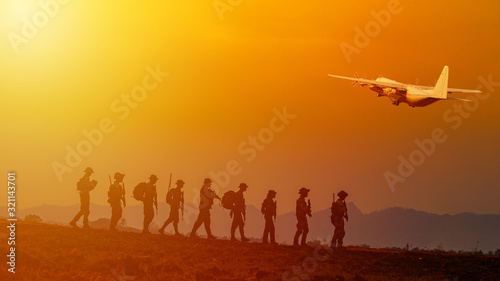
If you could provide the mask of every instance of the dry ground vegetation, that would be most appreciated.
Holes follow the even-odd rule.
[[[102,229],[86,230],[69,227],[30,222],[18,222],[16,232],[16,274],[8,273],[6,262],[2,262],[0,280],[180,280],[354,280],[358,281],[367,280],[500,280],[500,256],[442,254],[422,252],[394,251],[353,247],[333,250],[321,247],[315,248],[294,247],[286,245],[265,245],[258,243],[247,243],[153,234],[146,235],[129,232],[112,232]],[[0,219],[1,254],[7,261],[7,222]]]

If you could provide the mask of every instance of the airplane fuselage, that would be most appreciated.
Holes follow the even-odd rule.
[[[373,85],[369,86],[369,89],[377,93],[377,97],[385,96],[389,98],[394,105],[399,105],[399,103],[406,103],[413,107],[423,107],[439,101],[440,99],[427,96],[430,91],[426,90],[422,90],[416,87],[409,86],[402,83],[399,83],[409,89],[405,90],[397,90],[393,88],[381,87],[382,86]],[[375,81],[398,83],[397,81],[385,78],[386,77],[379,77]]]

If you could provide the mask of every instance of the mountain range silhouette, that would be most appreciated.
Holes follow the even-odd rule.
[[[492,214],[484,214],[462,213],[454,215],[441,215],[399,207],[393,207],[365,214],[360,211],[353,203],[348,202],[349,220],[346,224],[346,237],[344,241],[346,245],[367,245],[374,248],[397,247],[404,248],[408,244],[409,248],[455,250],[474,251],[478,240],[478,249],[484,252],[493,251],[500,249],[500,215]],[[78,205],[69,206],[41,205],[36,207],[21,209],[17,211],[18,217],[24,219],[25,215],[36,214],[42,218],[43,222],[67,225],[79,208]],[[324,209],[313,213],[309,221],[309,231],[308,241],[316,240],[324,244],[329,244],[333,233],[333,227],[330,221],[330,209]],[[280,243],[291,244],[296,227],[296,220],[294,212],[277,215],[276,226],[276,240]],[[215,204],[212,210],[212,230],[215,235],[222,238],[230,236],[231,219],[228,210]],[[258,208],[248,204],[245,231],[248,237],[252,237],[257,241],[261,241],[264,224],[264,219]],[[142,204],[124,207],[123,217],[127,221],[128,230],[142,229],[143,209]],[[183,221],[179,222],[179,231],[184,234],[188,234],[196,218],[197,212],[197,205],[186,203],[185,210],[194,210],[194,212],[187,211]],[[90,220],[95,221],[101,218],[110,218],[111,210],[109,206],[91,204]],[[160,225],[167,219],[169,212],[169,206],[165,203],[159,203],[159,215],[155,215],[153,224]],[[3,207],[0,216],[7,217],[7,207]],[[172,234],[173,230],[170,225],[164,232]],[[200,230],[197,234],[204,236],[204,230]]]

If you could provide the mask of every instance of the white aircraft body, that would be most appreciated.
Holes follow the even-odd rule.
[[[441,100],[451,100],[468,101],[470,100],[448,97],[448,94],[478,94],[482,92],[478,90],[458,89],[448,88],[448,78],[449,70],[448,66],[444,66],[443,70],[435,86],[436,87],[431,87],[401,83],[384,77],[380,77],[375,80],[371,80],[357,77],[356,78],[332,75],[328,75],[332,77],[354,81],[353,86],[359,84],[363,87],[368,86],[370,90],[375,91],[378,97],[387,96],[395,106],[399,105],[401,102],[406,103],[412,107],[421,107],[426,106]]]

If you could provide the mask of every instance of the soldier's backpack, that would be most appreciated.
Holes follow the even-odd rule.
[[[236,196],[236,192],[232,190],[225,192],[221,200],[221,203],[224,208],[229,209],[233,209],[233,208],[235,201]]]
[[[144,197],[147,186],[148,185],[144,182],[141,183],[139,183],[136,187],[135,185],[133,192],[133,197],[137,200],[142,201]]]
[[[173,201],[174,194],[173,191],[175,189],[171,189],[171,191],[170,189],[166,195],[166,202],[171,205],[172,205]]]
[[[331,223],[334,224],[335,217],[336,218],[339,214],[339,210],[337,202],[333,202],[331,208]]]

